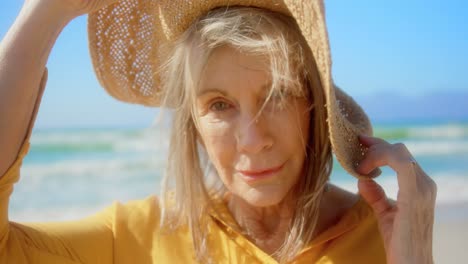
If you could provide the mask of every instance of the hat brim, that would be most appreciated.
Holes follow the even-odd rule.
[[[360,134],[372,135],[372,127],[369,119],[362,108],[348,95],[334,85],[331,74],[331,58],[323,1],[319,0],[300,1],[296,0],[222,0],[200,1],[162,0],[123,0],[89,15],[88,22],[89,47],[94,69],[100,83],[110,95],[121,101],[149,106],[159,106],[161,102],[160,79],[158,72],[159,64],[168,56],[166,47],[186,30],[195,19],[214,8],[224,6],[250,6],[267,9],[294,17],[314,57],[322,84],[326,94],[327,122],[333,151],[340,164],[347,172],[356,177],[368,179],[370,177],[359,173],[355,169],[362,159],[367,149],[360,144],[358,138]]]

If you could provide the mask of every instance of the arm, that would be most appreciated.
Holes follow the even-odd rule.
[[[66,16],[57,8],[47,6],[38,1],[27,1],[16,20],[0,44],[0,146],[2,146],[0,153],[0,175],[3,175],[14,161],[25,138],[38,94],[41,80],[45,74],[45,65],[53,45],[64,26],[71,20],[71,16]]]
[[[96,11],[101,8],[116,2],[118,0],[26,0],[16,20],[0,44],[0,146],[2,146],[0,153],[0,175],[3,175],[14,161],[25,138],[32,115],[34,104],[38,96],[38,89],[40,82],[43,77],[46,63],[52,47],[63,28],[75,17]]]
[[[16,223],[8,220],[8,209],[9,197],[13,190],[13,184],[19,180],[20,168],[23,158],[27,152],[29,145],[26,139],[17,158],[0,180],[0,263],[113,263],[115,234],[116,227],[115,222],[116,205],[109,208],[91,217],[82,220],[52,223]],[[40,101],[40,94],[32,114],[35,116]],[[44,88],[45,80],[43,80],[38,93],[42,94]],[[28,139],[33,124],[32,120],[27,131]]]
[[[97,261],[101,263],[111,263],[113,255],[113,209],[107,210],[100,214],[84,220],[66,223],[44,224],[20,224],[8,221],[8,209],[9,197],[13,189],[13,184],[18,181],[22,159],[27,152],[29,146],[28,141],[46,82],[47,74],[45,66],[52,47],[61,31],[70,20],[77,16],[97,9],[113,0],[27,0],[16,20],[0,44],[0,206],[0,263],[85,263],[91,261]]]

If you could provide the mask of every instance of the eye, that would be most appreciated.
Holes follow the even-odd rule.
[[[224,111],[230,108],[230,105],[227,103],[223,101],[216,101],[210,105],[210,109],[214,111]]]

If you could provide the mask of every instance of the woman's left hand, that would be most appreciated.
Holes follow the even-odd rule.
[[[359,180],[358,188],[361,195],[372,208],[376,216],[386,251],[387,263],[392,264],[417,263],[433,263],[432,248],[432,240],[435,204],[437,189],[435,182],[428,176],[416,162],[404,144],[400,143],[391,144],[382,139],[368,136],[360,136],[360,142],[369,149],[356,170],[361,173],[366,175],[374,171],[378,171],[378,167],[389,165],[396,172],[399,188],[396,202],[388,199],[382,187],[372,180]]]

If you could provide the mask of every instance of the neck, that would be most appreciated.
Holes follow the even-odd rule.
[[[270,255],[277,251],[283,244],[286,238],[294,213],[295,201],[291,191],[283,201],[276,205],[265,207],[258,207],[250,205],[246,201],[239,197],[234,195],[229,195],[226,197],[229,210],[246,237],[262,250]],[[317,235],[326,229],[338,219],[341,215],[342,209],[346,209],[355,203],[356,199],[349,197],[349,199],[340,198],[339,192],[334,186],[330,185],[323,195],[319,209],[319,217],[315,229]],[[340,205],[344,208],[337,208],[337,205]]]
[[[280,248],[284,241],[290,225],[293,216],[294,200],[288,196],[280,203],[272,206],[264,207],[257,207],[249,204],[241,198],[234,195],[231,195],[228,199],[228,206],[234,218],[249,239],[260,248],[270,255]]]

